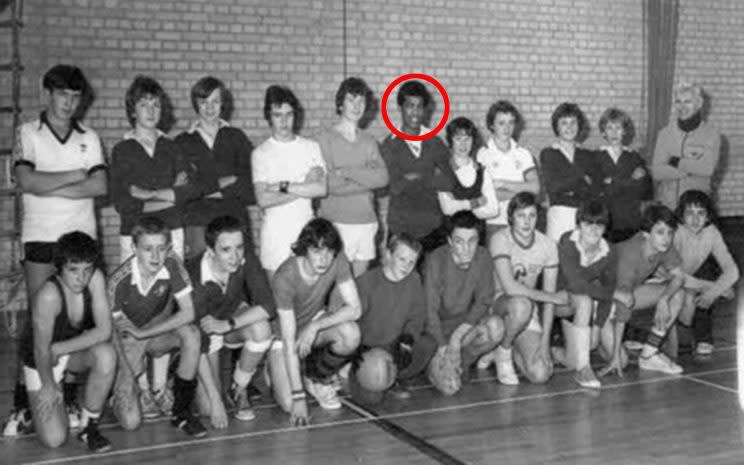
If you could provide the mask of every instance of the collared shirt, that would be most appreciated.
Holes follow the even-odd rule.
[[[143,138],[139,137],[136,131],[133,129],[126,132],[123,136],[123,140],[134,140],[139,143],[148,155],[152,158],[155,154],[155,150],[157,143],[158,139],[162,137],[168,137],[162,130],[156,129],[155,143],[151,145],[149,143],[150,141]]]
[[[228,122],[220,118],[217,124],[217,131],[213,134],[211,134],[204,129],[201,124],[201,120],[199,118],[192,123],[187,132],[190,133],[198,132],[204,141],[207,146],[211,149],[213,149],[217,133],[221,128],[231,126]]]
[[[576,229],[572,231],[571,230],[569,238],[574,244],[580,256],[580,265],[583,267],[588,267],[597,262],[608,255],[610,250],[608,244],[604,238],[600,238],[599,245],[599,251],[589,256],[586,249],[581,244],[579,239],[580,233],[578,229]]]

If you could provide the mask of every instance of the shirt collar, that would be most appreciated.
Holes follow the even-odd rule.
[[[133,128],[124,134],[123,139],[127,140],[133,139],[139,141],[141,140],[137,137],[136,132]],[[167,137],[167,136],[164,132],[159,129],[155,129],[157,134],[156,140],[162,137]]]
[[[150,284],[148,288],[143,288],[144,284],[140,276],[140,272],[136,255],[132,257],[131,266],[131,283],[136,286],[139,292],[143,296],[147,296],[150,291],[156,282],[160,280],[169,280],[171,276],[167,268],[164,266],[160,269]]]
[[[583,267],[587,267],[601,260],[609,254],[609,246],[603,237],[600,240],[599,249],[600,249],[598,253],[592,257],[587,256],[586,249],[583,248],[579,240],[579,229],[574,229],[569,237],[570,240],[574,242],[574,244],[580,255],[580,265]]]
[[[39,115],[39,124],[38,129],[41,130],[45,124],[50,130],[54,131],[53,130],[49,122],[46,111],[41,111]],[[71,130],[74,130],[79,133],[85,133],[85,131],[82,127],[77,119],[73,118],[70,121],[70,126]]]
[[[187,132],[189,133],[193,133],[198,130],[202,129],[201,120],[199,119],[195,119],[197,120],[193,121],[189,128]],[[227,121],[219,117],[218,122],[218,130],[224,127],[229,127],[230,125]]]
[[[489,149],[494,150],[501,153],[507,153],[515,149],[518,145],[516,141],[512,138],[510,138],[509,144],[510,142],[509,148],[506,152],[501,150],[496,144],[493,136],[492,136],[490,137],[489,137],[486,144]]]

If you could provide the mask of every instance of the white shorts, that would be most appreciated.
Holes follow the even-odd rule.
[[[558,243],[563,233],[575,229],[576,225],[576,216],[577,208],[559,205],[549,207],[547,214],[547,222],[546,235]]]
[[[41,379],[38,370],[24,365],[23,368],[26,390],[32,392],[38,391],[41,389],[42,385]],[[70,354],[67,354],[59,357],[57,362],[52,369],[54,381],[59,384],[63,377],[70,358]]]
[[[184,254],[184,231],[182,227],[171,231],[172,250],[183,260]],[[133,245],[132,236],[126,235],[120,235],[120,263],[124,262],[127,259],[133,254]]]
[[[361,224],[352,224],[334,223],[343,241],[345,254],[350,261],[368,261],[373,260],[376,256],[375,237],[379,228],[378,222],[373,223]]]
[[[278,222],[273,220],[269,220],[264,222],[261,227],[260,236],[260,251],[259,256],[262,267],[266,270],[276,271],[282,263],[292,255],[291,247],[296,242],[301,231],[307,221]]]

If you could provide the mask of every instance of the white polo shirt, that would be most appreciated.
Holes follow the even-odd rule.
[[[317,142],[297,135],[291,142],[282,142],[271,137],[254,149],[252,156],[253,183],[277,183],[282,181],[303,182],[313,167],[320,167],[326,172],[326,166]],[[291,244],[295,242],[302,228],[313,216],[312,200],[308,198],[298,198],[290,202],[270,207],[264,209],[260,238],[260,260],[264,269],[275,270],[291,255]]]
[[[101,143],[95,131],[75,121],[66,139],[62,140],[53,132],[43,113],[35,120],[21,125],[17,131],[16,147],[14,149],[14,166],[26,164],[39,172],[59,172],[83,169],[91,173],[99,169],[105,169]],[[39,196],[29,193],[22,193],[23,207],[22,242],[54,242],[63,234],[78,230],[86,233],[92,237],[96,237],[96,223],[93,198],[74,199],[52,196]]]
[[[504,153],[495,145],[493,138],[489,138],[486,145],[479,150],[475,159],[484,166],[492,182],[495,189],[499,189],[499,181],[520,182],[525,182],[527,172],[536,169],[533,158],[528,150],[518,145],[514,139],[510,140],[510,149]],[[499,215],[486,221],[490,225],[508,225],[508,219],[507,211],[509,200],[499,200]]]

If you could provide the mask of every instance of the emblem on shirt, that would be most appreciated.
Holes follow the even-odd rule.
[[[80,150],[82,153],[86,153],[87,149],[87,144],[83,143],[81,144],[80,145]]]
[[[516,281],[522,282],[522,281],[527,275],[527,271],[523,264],[517,264],[514,268],[513,270],[514,278]]]
[[[160,284],[155,291],[156,296],[160,297],[161,296],[165,294],[167,290],[167,286],[164,284]]]

